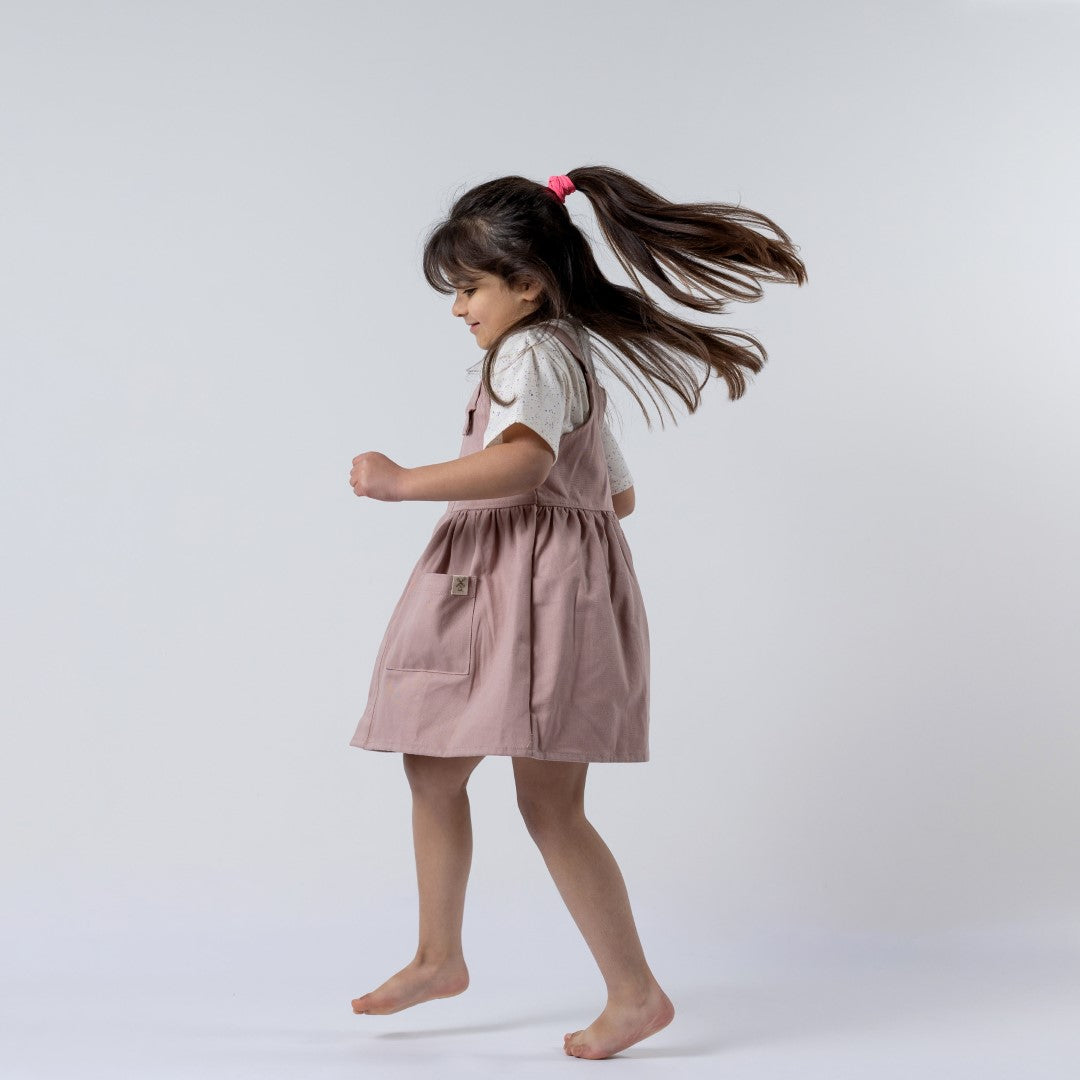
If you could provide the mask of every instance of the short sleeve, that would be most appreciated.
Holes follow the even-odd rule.
[[[611,493],[614,495],[633,486],[633,479],[621,450],[610,429],[605,415],[602,420],[601,431],[604,450],[607,461]]]
[[[492,387],[498,396],[512,403],[504,407],[492,399],[483,441],[484,448],[501,441],[502,433],[514,423],[524,424],[540,435],[551,448],[556,460],[563,431],[571,427],[569,420],[573,395],[573,388],[563,358],[558,352],[526,338],[520,345],[508,353],[506,360],[497,359],[491,378]]]

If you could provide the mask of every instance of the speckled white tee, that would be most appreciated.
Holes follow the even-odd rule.
[[[514,423],[522,423],[538,433],[550,445],[557,461],[560,436],[579,427],[584,421],[588,408],[587,385],[580,366],[563,343],[544,326],[531,326],[509,334],[500,347],[491,378],[493,388],[503,400],[515,399],[505,408],[492,399],[483,441],[484,448],[502,441],[502,433]],[[620,448],[610,429],[605,415],[601,419],[600,428],[613,495],[632,486],[633,480]],[[483,367],[482,359],[467,369],[469,376],[474,379]],[[568,325],[571,333],[588,333],[571,321]]]

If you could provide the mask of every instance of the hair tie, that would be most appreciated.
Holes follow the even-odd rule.
[[[564,204],[566,195],[575,191],[575,186],[571,180],[567,175],[555,175],[549,177],[547,186],[558,196],[560,202]]]

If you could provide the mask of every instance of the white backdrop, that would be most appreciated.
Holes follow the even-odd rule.
[[[2,469],[5,745],[0,773],[7,883],[2,897],[11,1000],[95,985],[128,986],[132,1008],[151,976],[202,987],[241,977],[307,986],[344,1034],[379,1019],[348,1016],[348,1000],[382,982],[415,948],[415,886],[408,793],[399,756],[349,748],[386,619],[444,504],[358,500],[347,486],[352,456],[377,448],[407,467],[456,457],[475,344],[419,271],[423,235],[467,186],[510,172],[538,180],[590,163],[619,167],[675,200],[743,202],[789,231],[810,273],[807,287],[781,286],[713,321],[757,334],[770,359],[738,403],[714,380],[698,413],[652,425],[610,377],[638,506],[624,522],[649,614],[653,652],[651,762],[591,767],[586,810],[620,861],[653,970],[709,988],[716,969],[879,954],[914,942],[1014,941],[1075,964],[1080,936],[1078,672],[1078,292],[1077,5],[966,3],[551,4],[71,2],[0,3]],[[467,902],[466,949],[492,978],[561,963],[588,988],[581,1009],[602,1005],[600,978],[517,814],[509,758],[489,757],[471,779],[475,855]],[[614,279],[623,280],[580,194],[566,203]],[[296,1075],[321,1075],[301,1054]]]

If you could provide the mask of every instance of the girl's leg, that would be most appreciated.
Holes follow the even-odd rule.
[[[673,1005],[658,983],[646,961],[631,910],[624,879],[612,853],[584,814],[584,792],[588,763],[548,761],[528,758],[513,758],[518,804],[527,828],[540,851],[560,893],[599,966],[607,987],[607,1006],[588,1028],[565,1035],[564,1052],[573,1056],[593,1058],[607,1057],[665,1027],[675,1015]]]
[[[469,776],[483,756],[442,758],[405,753],[402,761],[413,794],[413,828],[419,899],[419,940],[416,954],[410,963],[373,991],[351,1001],[354,1013],[382,1014],[393,1013],[428,999],[457,995],[467,989],[469,978],[462,951],[461,932],[465,895],[472,854],[472,834],[469,802],[466,787]]]

